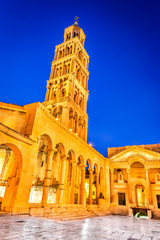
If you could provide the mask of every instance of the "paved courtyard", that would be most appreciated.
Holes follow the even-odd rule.
[[[132,240],[136,239],[149,240],[149,239],[156,240],[160,239],[160,221],[156,220],[138,219],[130,217],[114,216],[109,216],[92,218],[80,220],[65,221],[59,222],[61,221],[46,220],[48,219],[30,217],[26,216],[0,216],[0,240],[24,240],[39,240],[43,239],[48,240],[52,239],[61,240],[61,239],[68,240],[99,240],[112,239],[125,240],[129,239]]]

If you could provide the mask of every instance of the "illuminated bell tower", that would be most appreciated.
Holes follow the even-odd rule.
[[[88,117],[87,112],[88,88],[88,78],[89,74],[88,69],[89,57],[85,49],[84,50],[85,35],[82,29],[78,26],[78,22],[77,17],[75,23],[71,26],[65,29],[64,34],[64,42],[60,44],[55,47],[55,54],[54,59],[52,62],[50,78],[47,82],[47,91],[45,100],[44,105],[50,112],[54,116],[57,121],[59,121],[67,127],[73,132],[85,141],[87,140]]]

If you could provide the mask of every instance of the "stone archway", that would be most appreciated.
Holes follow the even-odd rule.
[[[146,207],[147,201],[146,194],[146,190],[144,186],[142,185],[137,185],[135,186],[136,196],[136,202],[138,207]]]
[[[34,176],[30,193],[30,196],[29,203],[41,203],[41,202],[45,203],[47,202],[48,194],[48,187],[49,178],[52,176],[48,176],[48,168],[51,168],[50,154],[52,149],[52,142],[50,136],[46,135],[48,134],[42,134],[39,141],[39,146],[37,156],[37,160],[36,167],[34,172]],[[44,187],[45,185],[45,189]]]
[[[59,203],[67,203],[67,177],[68,173],[67,162],[67,158],[64,145],[61,143],[57,143],[55,149],[57,150],[58,158],[58,187],[56,197],[56,202]]]
[[[13,144],[10,143],[0,144],[1,153],[2,155],[2,148],[4,152],[6,149],[6,154],[4,158],[3,158],[1,154],[1,161],[2,166],[1,169],[1,186],[5,187],[4,193],[3,196],[1,209],[4,211],[7,211],[12,212],[13,209],[15,204],[17,195],[17,191],[19,184],[21,175],[22,163],[22,155],[18,147]]]

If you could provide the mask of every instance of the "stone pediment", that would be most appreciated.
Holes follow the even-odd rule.
[[[111,162],[114,162],[129,161],[129,159],[134,158],[140,158],[145,160],[143,161],[151,161],[155,160],[156,161],[160,161],[160,153],[155,152],[150,150],[145,149],[141,147],[135,146],[130,146],[132,147],[127,147],[129,148],[109,158],[110,163]]]

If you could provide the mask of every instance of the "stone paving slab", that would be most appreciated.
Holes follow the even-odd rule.
[[[38,218],[26,216],[10,216],[6,215],[0,217],[0,240],[52,240],[160,240],[160,221],[156,220],[142,219],[138,219],[130,217],[116,216],[111,216],[97,217],[78,220],[62,221],[58,221],[50,220],[42,218]]]

